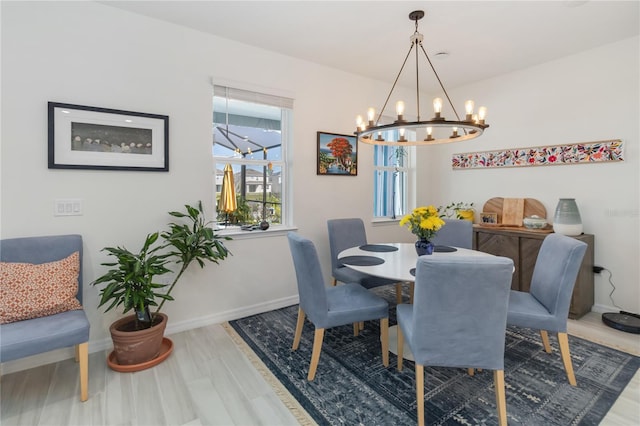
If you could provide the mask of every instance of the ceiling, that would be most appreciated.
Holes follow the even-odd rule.
[[[265,49],[379,80],[393,82],[411,45],[409,38],[416,28],[408,16],[412,10],[424,10],[427,14],[419,23],[419,31],[424,34],[424,46],[447,89],[522,69],[638,35],[640,26],[640,1],[587,1],[567,0],[563,1],[252,1],[101,1],[101,3]],[[415,62],[409,62],[399,83],[415,87]],[[445,58],[435,58],[437,52],[449,52]],[[428,65],[421,55],[421,69]]]

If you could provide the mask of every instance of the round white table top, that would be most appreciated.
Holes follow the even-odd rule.
[[[371,243],[367,245],[377,246],[377,245],[394,247],[398,249],[394,251],[372,251],[364,250],[359,247],[353,247],[343,251],[338,254],[338,259],[348,256],[369,256],[378,258],[384,260],[384,264],[361,266],[344,263],[345,266],[361,272],[380,277],[407,282],[413,282],[416,278],[410,273],[411,269],[415,268],[418,256],[413,243]],[[493,256],[493,255],[479,251],[461,248],[456,248],[455,252],[434,252],[431,256]]]

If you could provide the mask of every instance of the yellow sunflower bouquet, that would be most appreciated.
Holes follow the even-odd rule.
[[[408,227],[412,233],[416,235],[419,239],[423,239],[428,241],[435,236],[437,232],[445,223],[440,216],[439,209],[431,205],[424,207],[417,207],[409,214],[405,216],[400,220],[399,225]]]

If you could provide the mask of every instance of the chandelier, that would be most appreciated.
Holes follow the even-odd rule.
[[[410,37],[411,46],[407,55],[380,112],[376,118],[376,112],[374,108],[368,108],[366,123],[359,115],[357,119],[357,128],[354,133],[360,142],[373,145],[412,146],[438,144],[456,142],[478,138],[489,125],[485,123],[486,107],[480,107],[474,115],[474,102],[470,100],[465,101],[465,119],[461,120],[440,78],[422,44],[423,36],[418,30],[418,21],[424,17],[424,11],[418,10],[410,13],[409,18],[415,22],[415,33]],[[415,121],[409,121],[404,118],[405,106],[404,101],[397,101],[396,106],[397,119],[392,123],[386,124],[381,122],[383,114],[410,55],[415,47],[416,89],[416,105],[417,117]],[[447,120],[442,115],[443,99],[438,97],[433,100],[434,116],[427,120],[422,120],[420,114],[419,65],[419,50],[422,51],[455,115],[456,120]],[[398,135],[397,140],[385,140],[384,136],[389,134],[389,130]],[[409,134],[415,135],[415,139],[408,140]]]

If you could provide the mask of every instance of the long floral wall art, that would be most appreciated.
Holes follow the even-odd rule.
[[[489,151],[452,154],[452,169],[468,169],[511,167],[534,166],[559,165],[587,163],[593,163],[617,161],[623,161],[623,142],[617,139],[611,140],[550,146],[519,148]]]

